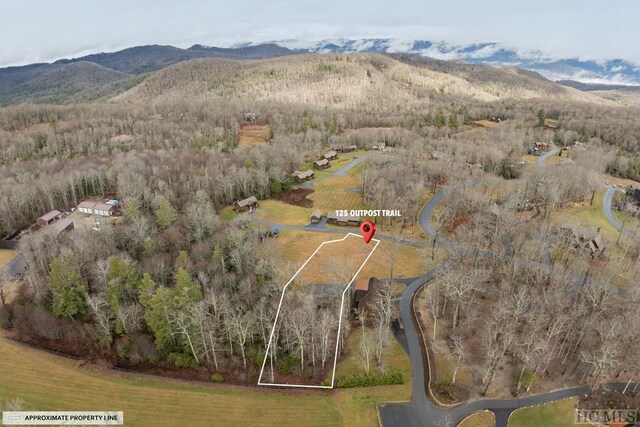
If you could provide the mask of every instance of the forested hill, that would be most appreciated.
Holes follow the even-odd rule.
[[[80,101],[87,101],[108,97],[139,82],[146,74],[180,62],[198,58],[211,58],[216,57],[240,59],[266,58],[294,54],[291,50],[272,44],[261,45],[229,49],[195,45],[187,49],[156,45],[135,47],[112,53],[100,53],[72,59],[65,59],[50,63],[33,64],[25,66],[0,68],[0,105],[4,105],[25,102],[54,103],[68,103]]]
[[[114,98],[117,102],[170,102],[178,100],[233,99],[245,101],[247,105],[257,101],[263,101],[320,107],[354,108],[363,111],[386,109],[399,104],[407,107],[422,108],[427,104],[443,99],[454,101],[474,100],[488,102],[510,99],[535,99],[576,101],[602,104],[611,102],[594,95],[558,85],[537,74],[512,67],[502,67],[432,59],[408,55],[397,56],[375,53],[338,54],[304,54],[253,61],[240,61],[221,59],[201,59],[180,63],[156,72],[141,83]]]

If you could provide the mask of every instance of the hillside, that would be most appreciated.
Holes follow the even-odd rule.
[[[127,89],[141,80],[146,73],[153,72],[177,63],[198,58],[221,57],[239,59],[251,59],[272,57],[293,54],[291,50],[271,44],[267,44],[233,49],[213,48],[195,45],[188,49],[156,45],[135,47],[111,53],[100,53],[72,59],[63,59],[53,63],[33,64],[25,66],[0,68],[0,105],[5,105],[23,102],[52,103],[66,103],[82,101],[90,101],[115,94]]]
[[[610,102],[599,97],[555,84],[536,74],[511,67],[500,67],[435,60],[413,56],[393,56],[371,53],[332,55],[308,54],[253,61],[239,61],[215,59],[197,60],[181,63],[155,73],[139,85],[114,98],[118,102],[136,102],[173,101],[181,99],[236,99],[250,101],[267,101],[320,107],[357,108],[363,110],[387,108],[401,104],[405,106],[423,106],[427,103],[445,98],[451,101],[469,99],[486,102],[508,99],[532,99],[537,98],[580,101],[601,104]]]
[[[125,80],[133,76],[126,73],[110,69],[94,63],[82,61],[80,62],[57,65],[50,65],[32,69],[27,73],[20,73],[15,70],[0,72],[0,105],[5,104],[25,102],[37,102],[58,103],[63,102],[70,96],[89,89],[109,85],[116,82]]]

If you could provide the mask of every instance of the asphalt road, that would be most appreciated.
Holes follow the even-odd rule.
[[[537,158],[537,166],[542,166],[548,158],[558,154],[558,152],[562,149],[558,148],[555,148]]]

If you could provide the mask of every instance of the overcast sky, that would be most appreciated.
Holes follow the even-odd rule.
[[[193,0],[0,0],[0,66],[24,64],[105,51],[111,51],[142,44],[169,44],[185,48],[196,43],[208,45],[226,46],[245,41],[263,41],[287,39],[317,40],[338,37],[386,37],[463,43],[494,41],[525,50],[539,50],[552,56],[590,58],[594,59],[621,58],[640,63],[640,2],[632,0],[535,0],[526,2],[489,0],[438,1],[422,0],[298,0],[294,1],[272,0],[197,1]]]

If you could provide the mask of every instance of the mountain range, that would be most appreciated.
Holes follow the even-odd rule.
[[[537,72],[552,81],[574,81],[587,84],[619,85],[630,86],[640,85],[640,65],[621,59],[614,59],[597,61],[575,58],[554,58],[539,51],[522,51],[491,42],[460,45],[422,40],[402,40],[385,38],[355,39],[340,38],[311,42],[292,40],[275,41],[271,43],[299,52],[336,53],[365,52],[392,53],[407,53],[447,60],[463,60],[470,63],[481,63],[495,65],[507,65]],[[252,43],[242,43],[234,47],[246,47],[256,45]]]
[[[584,91],[614,89],[621,87],[640,85],[640,66],[622,59],[599,61],[571,58],[559,59],[550,57],[538,52],[526,52],[510,49],[497,43],[483,43],[459,45],[421,40],[406,41],[376,38],[372,39],[335,39],[312,42],[293,40],[276,41],[268,43],[242,43],[229,48],[209,47],[197,44],[187,49],[160,45],[138,46],[111,53],[101,53],[70,59],[64,59],[51,63],[41,63],[15,67],[0,68],[0,105],[29,102],[63,103],[88,101],[111,97],[137,85],[150,74],[178,63],[198,58],[261,59],[307,53],[339,53],[370,52],[390,54],[409,54],[443,60],[452,60],[475,64],[488,64],[494,66],[511,66],[538,73],[548,79]]]

